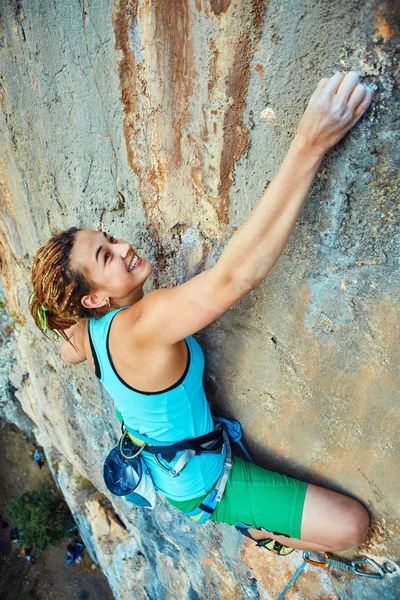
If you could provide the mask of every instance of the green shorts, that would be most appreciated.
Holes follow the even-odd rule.
[[[228,480],[223,498],[214,511],[211,517],[214,521],[227,523],[231,525],[241,522],[255,529],[262,528],[277,535],[284,535],[295,538],[300,540],[302,516],[307,484],[281,474],[261,468],[239,457],[233,457],[234,464]],[[169,503],[186,513],[196,508],[206,496],[187,501],[177,501],[167,498]]]

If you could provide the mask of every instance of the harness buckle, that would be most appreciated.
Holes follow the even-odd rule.
[[[233,462],[231,457],[226,456],[224,463],[224,467],[230,470],[233,466]]]

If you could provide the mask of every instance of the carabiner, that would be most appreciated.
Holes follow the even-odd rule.
[[[126,455],[123,450],[125,439],[126,439],[128,434],[128,430],[125,430],[120,440],[119,444],[120,452],[123,457],[128,460],[131,460],[138,457],[143,450],[144,450],[147,445],[145,442],[140,448],[131,442],[134,447],[139,448],[137,452],[131,455]]]
[[[310,558],[311,554],[309,551],[303,551],[303,560],[309,564],[327,569],[329,567],[329,563],[317,561]],[[329,559],[329,554],[325,552],[323,552],[324,557],[325,559]]]
[[[389,559],[388,559],[381,565],[382,571],[386,574],[391,574],[396,572],[398,568],[398,565],[393,561]]]
[[[352,571],[357,575],[362,577],[378,579],[383,579],[385,575],[384,569],[371,559],[365,556],[363,559],[357,560],[351,562]],[[367,564],[376,569],[377,573],[369,573],[362,570],[357,567],[362,564]]]

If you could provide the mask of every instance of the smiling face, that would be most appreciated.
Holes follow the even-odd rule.
[[[99,308],[107,305],[108,300],[113,308],[130,305],[141,299],[143,286],[153,269],[151,264],[137,255],[132,246],[127,242],[114,238],[106,233],[89,230],[81,230],[76,235],[71,256],[71,266],[79,270],[91,283],[92,293],[81,300],[82,304],[87,308]]]

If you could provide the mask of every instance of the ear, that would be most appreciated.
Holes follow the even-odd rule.
[[[81,300],[81,303],[84,307],[88,309],[92,309],[99,308],[106,305],[107,301],[107,299],[103,296],[95,294],[90,294],[92,295],[88,295],[84,296]]]

